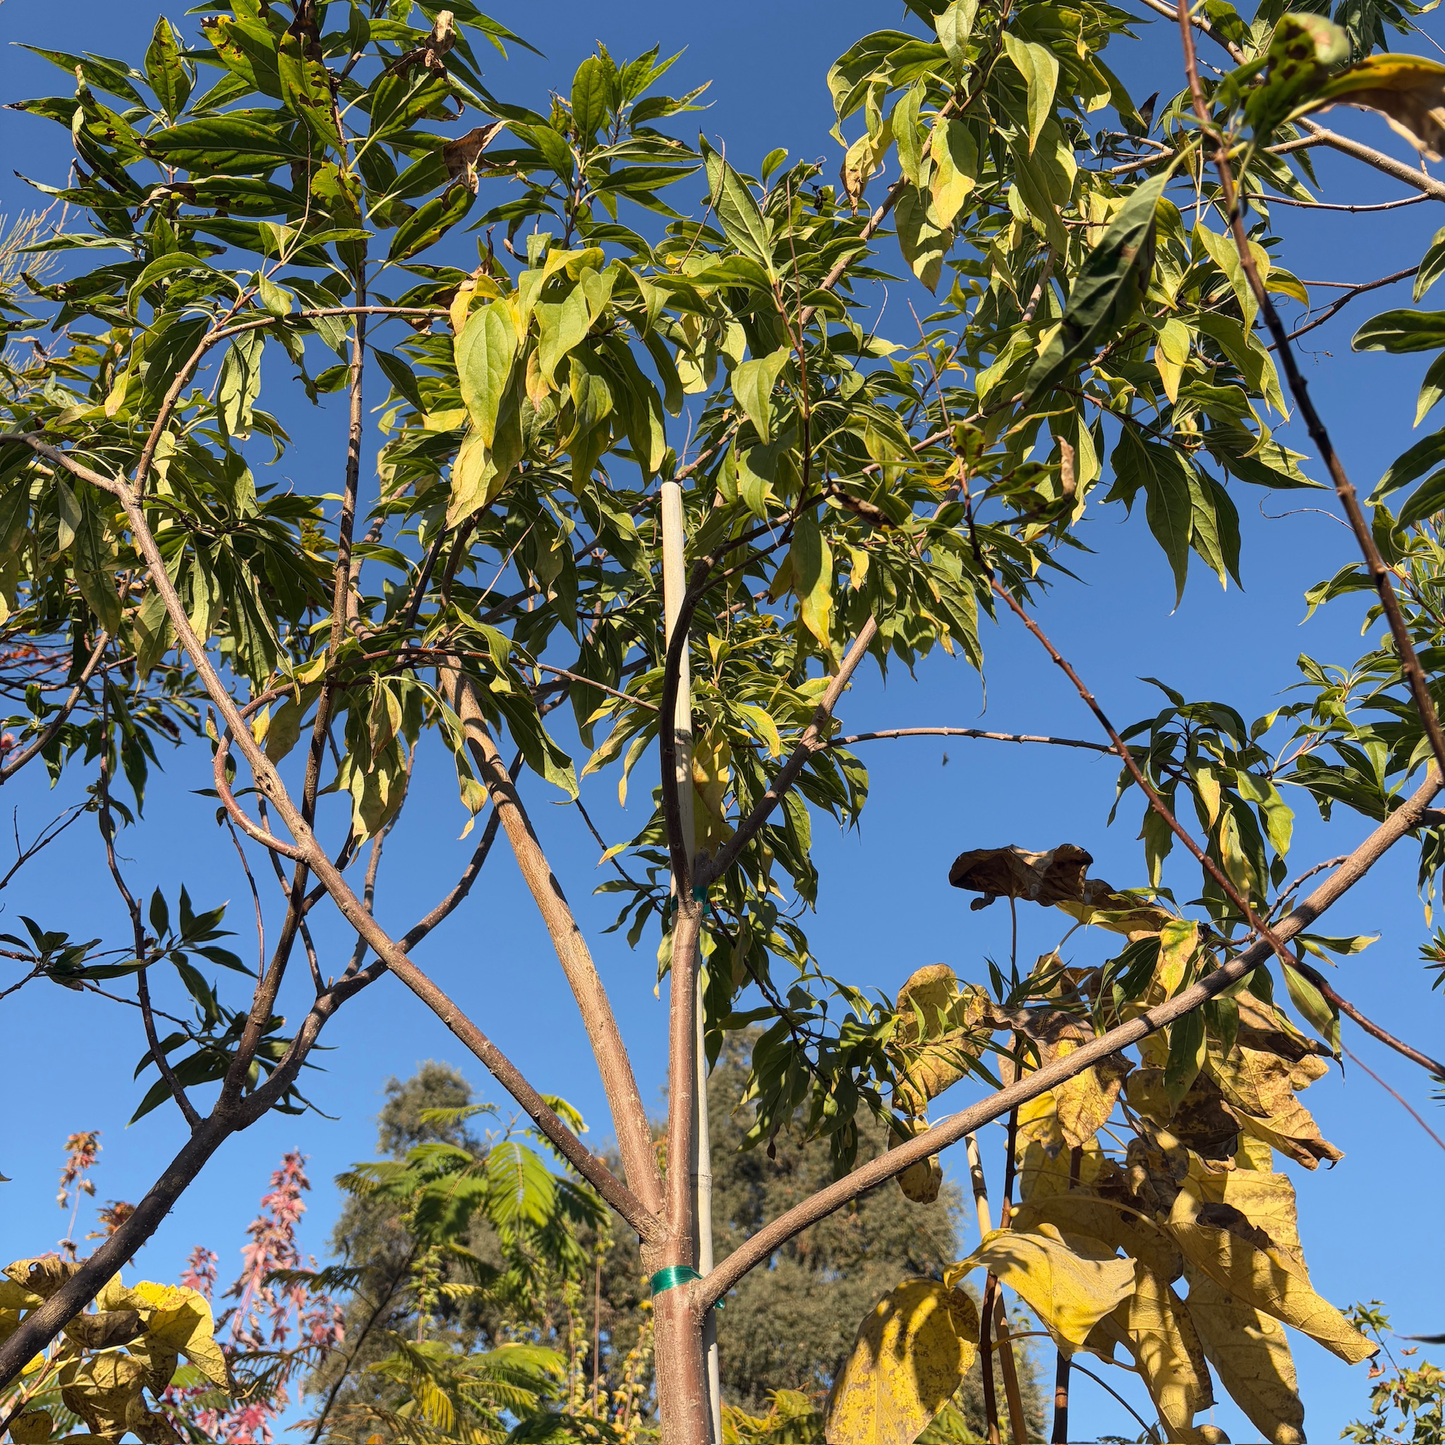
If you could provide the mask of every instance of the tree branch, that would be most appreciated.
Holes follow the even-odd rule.
[[[276,768],[257,742],[190,623],[186,608],[169,578],[163,558],[139,503],[126,483],[107,478],[35,436],[0,436],[0,440],[19,440],[80,479],[116,498],[124,509],[133,534],[180,643],[250,769],[259,793],[274,806],[296,841],[297,849],[350,926],[366,940],[378,957],[496,1077],[570,1163],[645,1240],[655,1239],[661,1229],[655,1215],[636,1198],[563,1122],[511,1062],[407,955],[370,914],[325,852],[284,785]],[[376,976],[363,974],[347,982],[352,992]],[[309,1017],[325,1018],[324,1000],[318,1000]],[[253,1106],[265,1093],[259,1089],[246,1103]],[[346,997],[340,982],[329,996]],[[279,1065],[264,1089],[278,1083]]]
[[[727,1257],[703,1280],[692,1285],[694,1310],[710,1307],[752,1269],[805,1228],[835,1212],[865,1192],[1032,1099],[1197,1008],[1249,974],[1270,958],[1271,946],[1262,939],[1191,987],[1005,1088],[886,1152],[778,1217]],[[1279,937],[1287,941],[1309,925],[1359,881],[1392,845],[1420,824],[1421,816],[1441,789],[1441,773],[1432,766],[1419,788],[1356,848],[1347,861],[1293,910],[1277,927]]]
[[[1240,263],[1274,341],[1290,388],[1312,439],[1325,462],[1376,589],[1396,647],[1402,671],[1438,767],[1445,771],[1445,735],[1387,569],[1355,492],[1324,423],[1314,407],[1282,321],[1262,281],[1245,231],[1227,148],[1212,120],[1200,81],[1187,0],[1178,0],[1177,15],[1193,107],[1202,133],[1214,141],[1214,162]],[[1430,181],[1445,199],[1445,185]],[[1314,131],[1307,120],[1304,128]]]
[[[516,789],[488,729],[473,683],[453,666],[438,669],[442,695],[462,721],[467,743],[510,843],[524,879],[541,914],[583,1020],[609,1104],[625,1171],[650,1216],[660,1216],[663,1203],[662,1186],[649,1124],[629,1056],[587,944],[529,821]]]

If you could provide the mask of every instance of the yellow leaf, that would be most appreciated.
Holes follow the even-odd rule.
[[[1020,1295],[1039,1316],[1065,1354],[1082,1345],[1097,1321],[1114,1310],[1134,1287],[1133,1263],[1116,1258],[1110,1248],[1081,1236],[1063,1234],[1047,1222],[1033,1231],[995,1230],[966,1259],[946,1272],[945,1279],[951,1284],[975,1267],[984,1267]]]
[[[971,133],[964,123],[941,116],[935,121],[930,144],[932,167],[930,183],[930,219],[943,230],[950,229],[975,185],[978,166],[977,150]]]
[[[1064,1141],[1069,1147],[1081,1147],[1092,1140],[1113,1112],[1124,1078],[1133,1065],[1121,1056],[1115,1054],[1061,1084],[1054,1091],[1058,1122]],[[1062,1057],[1079,1047],[1074,1041],[1061,1042],[1054,1054],[1055,1058]]]
[[[214,1324],[210,1305],[198,1291],[189,1287],[140,1282],[130,1292],[140,1309],[148,1312],[146,1342],[176,1350],[184,1355],[218,1386],[230,1388],[230,1378],[220,1346],[213,1338]]]
[[[940,963],[917,970],[899,990],[895,1006],[899,1017],[892,1048],[903,1075],[898,1088],[898,1105],[907,1115],[922,1115],[929,1101],[966,1075],[988,1038],[988,1030],[983,1027],[987,998],[975,984],[961,988],[952,969]]]
[[[1177,1278],[1182,1265],[1181,1256],[1170,1235],[1151,1220],[1133,1212],[1127,1212],[1114,1202],[1082,1188],[1035,1199],[1014,1210],[1010,1227],[1019,1232],[1034,1232],[1044,1223],[1056,1227],[1062,1234],[1083,1236],[1099,1241],[1113,1250],[1118,1250],[1147,1266],[1152,1272],[1168,1279]]]
[[[1200,1439],[1193,1426],[1194,1415],[1214,1403],[1202,1346],[1188,1310],[1167,1282],[1142,1263],[1136,1263],[1133,1293],[1113,1314],[1165,1427],[1170,1442],[1190,1442]]]
[[[41,1296],[31,1291],[10,1277],[0,1277],[0,1310],[28,1310],[41,1303]]]
[[[71,1361],[62,1367],[58,1375],[62,1399],[66,1407],[81,1417],[94,1434],[118,1439],[129,1427],[133,1408],[143,1409],[141,1398],[145,1371],[139,1363],[125,1354],[110,1352],[80,1361]]]
[[[888,1294],[862,1323],[851,1355],[834,1383],[826,1414],[826,1440],[832,1445],[890,1445],[915,1440],[954,1394],[975,1357],[979,1331],[977,1309],[968,1294],[935,1281],[918,1279],[905,1281]]]
[[[44,1410],[28,1410],[11,1420],[9,1428],[12,1440],[18,1445],[38,1445],[51,1439],[53,1419],[50,1413]]]
[[[1230,1295],[1205,1273],[1186,1263],[1186,1276],[1189,1286],[1187,1305],[1207,1358],[1217,1372],[1220,1384],[1270,1445],[1303,1445],[1304,1408],[1298,1393],[1297,1378],[1284,1327],[1249,1304]]]
[[[55,1255],[15,1261],[0,1271],[10,1281],[29,1293],[47,1300],[80,1269],[79,1263],[63,1261]],[[6,1307],[15,1307],[7,1299],[0,1302]]]
[[[1301,1258],[1287,1245],[1275,1245],[1265,1230],[1253,1225],[1235,1206],[1204,1200],[1198,1179],[1185,1179],[1169,1216],[1169,1226],[1186,1257],[1231,1295],[1301,1330],[1352,1365],[1373,1356],[1380,1347],[1351,1326],[1342,1313],[1312,1290]]]
[[[500,473],[491,450],[484,443],[479,433],[473,430],[468,432],[452,465],[451,490],[447,513],[447,526],[453,527],[487,506],[497,497],[508,477]]]

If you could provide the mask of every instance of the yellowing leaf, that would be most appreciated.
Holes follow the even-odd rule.
[[[1202,1345],[1188,1310],[1167,1282],[1142,1263],[1136,1263],[1133,1293],[1113,1314],[1168,1433],[1166,1438],[1172,1442],[1191,1442],[1200,1438],[1193,1426],[1194,1415],[1214,1403]]]
[[[1040,1224],[1035,1231],[993,1230],[969,1256],[946,1272],[946,1281],[954,1282],[975,1267],[984,1267],[1020,1295],[1041,1318],[1061,1349],[1068,1353],[1082,1344],[1100,1318],[1112,1312],[1134,1287],[1134,1267],[1130,1261],[1117,1259],[1109,1248],[1080,1236],[1066,1236],[1050,1224]]]
[[[1186,1263],[1188,1286],[1187,1306],[1208,1361],[1212,1364],[1224,1389],[1270,1445],[1303,1445],[1304,1406],[1299,1396],[1296,1372],[1284,1327],[1249,1304],[1230,1295],[1205,1273]]]
[[[202,1294],[189,1287],[140,1282],[130,1292],[138,1308],[147,1313],[147,1340],[182,1353],[219,1387],[230,1388],[230,1378],[220,1346],[213,1338],[214,1323],[210,1306]]]
[[[1011,31],[1005,31],[1002,37],[1006,53],[1025,80],[1027,87],[1028,149],[1031,155],[1050,115],[1059,75],[1059,64],[1054,55],[1044,45],[1023,40]]]
[[[473,423],[483,442],[490,446],[495,440],[500,412],[511,380],[517,349],[517,331],[503,302],[494,302],[477,309],[467,320],[455,343],[455,355],[462,396]],[[586,316],[585,302],[582,306],[582,317]]]
[[[910,976],[898,993],[895,1006],[899,1016],[892,1050],[903,1074],[898,1089],[898,1105],[908,1115],[921,1115],[930,1101],[967,1074],[988,1038],[988,1031],[980,1026],[985,1016],[986,996],[976,985],[961,987],[953,970],[942,964],[923,967]]]
[[[1386,53],[1365,58],[1325,84],[1302,110],[1328,109],[1336,101],[1382,113],[1390,126],[1432,161],[1439,161],[1445,148],[1445,64],[1418,56]]]
[[[976,1353],[979,1330],[976,1306],[968,1295],[934,1280],[907,1280],[888,1294],[862,1323],[851,1355],[836,1379],[826,1410],[826,1438],[832,1445],[891,1445],[916,1439],[957,1390]]]
[[[932,168],[929,184],[931,200],[928,219],[945,231],[953,225],[975,185],[978,168],[978,155],[972,132],[960,121],[941,116],[935,122],[930,145]]]
[[[1336,1308],[1313,1291],[1301,1260],[1292,1250],[1272,1244],[1266,1232],[1253,1226],[1239,1210],[1227,1205],[1213,1205],[1200,1197],[1198,1181],[1186,1178],[1170,1213],[1169,1226],[1186,1258],[1233,1296],[1301,1330],[1352,1365],[1373,1356],[1380,1347],[1355,1329]]]
[[[1058,1123],[1065,1143],[1070,1147],[1081,1147],[1092,1140],[1113,1111],[1124,1079],[1133,1065],[1121,1056],[1115,1054],[1059,1085],[1054,1090]],[[1055,1059],[1062,1057],[1078,1048],[1077,1042],[1061,1042],[1054,1054]]]

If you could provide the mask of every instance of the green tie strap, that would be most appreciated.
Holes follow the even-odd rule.
[[[655,1298],[659,1294],[702,1278],[695,1268],[685,1265],[673,1265],[665,1267],[652,1275],[649,1281],[651,1295]],[[720,1310],[725,1306],[723,1300],[719,1299],[714,1307]]]

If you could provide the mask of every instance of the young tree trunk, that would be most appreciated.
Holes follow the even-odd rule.
[[[668,1445],[712,1445],[713,1437],[707,1378],[704,1362],[701,1319],[691,1306],[691,1290],[676,1286],[657,1295],[654,1300],[655,1369],[662,1440]],[[690,1252],[690,1242],[682,1248]]]

